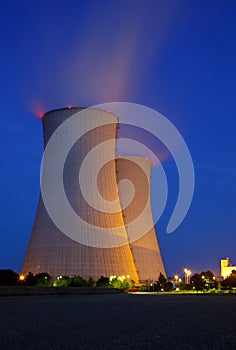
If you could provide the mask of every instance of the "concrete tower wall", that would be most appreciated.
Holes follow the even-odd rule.
[[[34,225],[22,269],[23,274],[31,273],[48,272],[54,279],[60,275],[79,275],[87,279],[91,276],[97,280],[101,275],[105,276],[116,275],[128,275],[137,282],[139,280],[130,246],[127,239],[127,234],[119,201],[116,177],[116,165],[114,160],[109,161],[101,170],[98,175],[97,183],[100,194],[108,201],[116,201],[114,212],[106,213],[87,203],[80,189],[79,180],[80,167],[87,154],[96,146],[100,145],[99,156],[95,158],[88,172],[93,174],[97,166],[108,156],[114,159],[115,153],[117,126],[117,117],[108,112],[90,109],[86,109],[78,118],[78,130],[86,125],[91,117],[98,118],[105,124],[94,128],[80,138],[71,149],[65,162],[63,179],[66,196],[75,213],[86,222],[96,228],[113,230],[114,228],[118,229],[118,236],[125,238],[127,243],[121,246],[117,246],[116,235],[112,236],[113,242],[106,242],[106,237],[98,248],[83,244],[73,240],[63,233],[55,225],[48,214],[41,196],[40,197]],[[77,108],[56,110],[46,113],[43,119],[44,142],[46,146],[50,138],[58,127],[71,116],[83,109]],[[92,191],[89,177],[84,181],[85,191],[92,202],[95,195]],[[77,132],[68,128],[60,141],[63,145],[70,142],[71,132]],[[53,176],[43,173],[43,180],[50,190],[54,180]],[[63,200],[59,195],[55,192],[55,207]],[[78,235],[87,233],[86,228],[81,225],[81,233],[78,229]],[[109,148],[104,144],[110,139]]]
[[[151,169],[152,165],[151,161],[140,157],[126,156],[128,157],[119,157],[116,162],[117,164],[117,178],[119,191],[119,195],[125,224],[129,239],[131,248],[138,274],[140,282],[143,282],[150,279],[157,279],[160,273],[166,274],[161,254],[153,221],[150,196],[150,187]],[[133,198],[129,198],[131,193],[133,193]],[[131,182],[133,187],[133,192],[131,186]],[[121,181],[125,179],[127,181]]]

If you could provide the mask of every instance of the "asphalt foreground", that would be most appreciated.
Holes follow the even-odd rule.
[[[173,349],[212,349],[236,349],[236,295],[146,295],[109,294],[105,295],[64,295],[5,297],[0,298],[0,350],[29,349],[120,349]]]

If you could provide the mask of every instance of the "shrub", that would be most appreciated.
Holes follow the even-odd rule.
[[[70,287],[86,287],[88,285],[87,281],[82,278],[82,277],[78,275],[79,276],[75,276],[71,278],[70,279],[68,285]]]
[[[48,273],[44,272],[40,273],[39,273],[34,276],[34,277],[36,281],[36,286],[51,286],[51,282],[52,278],[51,277]]]
[[[90,277],[87,282],[87,286],[90,287],[95,287],[96,285],[96,281],[94,281],[92,277]]]
[[[129,287],[129,283],[127,281],[125,276],[121,276],[115,277],[117,276],[111,276],[109,279],[109,281],[110,287],[118,289],[125,289]]]
[[[109,278],[107,277],[102,276],[97,280],[96,285],[98,287],[109,287]]]
[[[70,277],[68,276],[60,276],[56,278],[58,279],[54,281],[53,286],[56,287],[67,287],[69,285]]]
[[[140,287],[140,291],[143,292],[150,291],[150,286],[148,285],[141,285]]]
[[[174,287],[173,286],[172,282],[166,282],[164,285],[164,291],[168,292],[173,290]]]

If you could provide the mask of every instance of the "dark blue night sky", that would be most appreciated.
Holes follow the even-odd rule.
[[[50,109],[71,105],[86,106],[105,102],[124,101],[142,104],[158,111],[167,117],[179,130],[187,142],[194,162],[196,177],[196,185],[194,197],[190,211],[180,227],[172,234],[166,234],[166,227],[176,199],[178,178],[173,160],[168,157],[162,162],[168,178],[170,194],[165,212],[156,227],[168,275],[180,273],[185,265],[194,271],[210,269],[219,275],[219,259],[229,256],[236,265],[236,217],[235,213],[236,195],[236,140],[235,136],[236,120],[236,1],[191,1],[187,0],[179,1],[67,1],[20,1],[0,2],[0,39],[1,115],[0,228],[0,268],[11,268],[19,272],[27,246],[36,211],[39,192],[39,171],[43,148],[43,140],[40,114]],[[153,204],[156,200],[154,186],[152,190]]]

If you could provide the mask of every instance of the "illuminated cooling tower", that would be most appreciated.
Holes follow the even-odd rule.
[[[165,275],[166,275],[164,266],[153,222],[150,197],[150,181],[152,164],[149,159],[138,157],[128,156],[126,157],[119,157],[116,162],[117,164],[117,179],[119,186],[119,195],[125,224],[129,239],[132,252],[134,259],[140,282],[143,282],[150,279],[157,279],[161,271]],[[120,181],[125,178],[125,181]]]
[[[57,141],[59,148],[52,152],[43,171],[42,182],[49,198],[50,205],[60,209],[60,215],[62,222],[66,214],[62,204],[64,200],[60,191],[52,191],[58,181],[57,160],[60,155],[60,147],[65,148],[70,144],[72,138],[78,134],[77,140],[71,148],[65,160],[63,172],[63,183],[66,196],[73,211],[83,220],[76,222],[74,236],[64,230],[59,229],[52,218],[55,213],[48,214],[48,209],[41,193],[35,220],[31,236],[22,269],[21,274],[47,272],[54,278],[61,275],[80,275],[87,280],[91,276],[97,280],[101,275],[106,276],[114,275],[119,276],[128,275],[138,283],[139,279],[135,265],[132,251],[133,250],[136,257],[137,265],[142,277],[150,277],[154,275],[153,267],[148,265],[148,261],[157,263],[159,270],[155,271],[155,277],[159,271],[164,271],[161,259],[157,257],[159,250],[157,243],[153,237],[155,231],[150,231],[147,237],[137,242],[132,244],[132,250],[129,244],[122,211],[120,206],[116,176],[116,168],[115,153],[117,130],[117,117],[109,112],[94,109],[70,108],[54,110],[46,113],[42,119],[43,125],[45,147],[50,143],[52,134],[68,121],[72,115],[76,115],[75,126],[68,125]],[[98,194],[94,190],[90,175],[95,176],[99,165],[105,163],[98,172],[97,180],[97,187],[100,194],[107,202],[114,202],[114,208],[108,212],[93,206],[93,202]],[[83,179],[83,193],[80,184],[80,168],[86,156],[98,145],[96,154],[88,164],[87,175]],[[98,241],[93,236],[90,240],[91,227],[98,228],[102,234],[107,230],[112,233],[115,229],[115,234],[99,236]],[[101,122],[100,126],[93,125],[93,119]],[[81,135],[81,130],[85,130],[89,126],[91,130]],[[151,256],[151,260],[144,257],[145,252]],[[105,159],[112,159],[106,164]],[[123,244],[118,244],[121,237]],[[154,246],[150,247],[149,240]],[[89,201],[84,198],[86,194]],[[143,260],[144,266],[140,266]],[[148,185],[145,190],[149,191]]]

